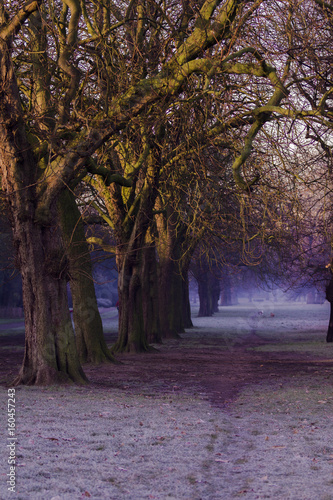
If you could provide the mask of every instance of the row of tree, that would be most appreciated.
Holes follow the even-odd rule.
[[[119,337],[113,352],[149,349],[149,342],[175,335],[190,324],[187,276],[191,260],[196,259],[198,274],[213,262],[254,264],[260,261],[275,271],[306,247],[311,248],[320,240],[311,234],[316,214],[323,214],[323,241],[326,246],[329,218],[323,208],[330,193],[332,105],[332,4],[318,0],[289,1],[261,0],[163,0],[109,0],[103,1],[73,0],[0,2],[0,165],[3,195],[12,227],[18,267],[21,271],[26,330],[24,362],[15,383],[44,384],[65,381],[86,382],[81,362],[113,360],[105,342],[91,275],[90,244],[115,252],[120,304]],[[72,286],[75,334],[68,309],[67,282]]]

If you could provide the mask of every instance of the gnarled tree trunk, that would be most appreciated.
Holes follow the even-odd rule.
[[[17,219],[14,234],[14,240],[18,248],[18,261],[22,276],[22,282],[25,324],[25,350],[23,363],[19,375],[15,380],[15,384],[40,384],[45,385],[73,381],[81,383],[86,381],[77,353],[75,338],[68,307],[67,286],[67,280],[68,264],[63,249],[59,228],[41,227],[30,221],[25,221],[21,225]]]
[[[156,216],[157,227],[158,231],[158,250],[159,260],[158,264],[159,272],[159,299],[160,321],[162,338],[176,338],[187,328],[192,326],[189,298],[188,273],[189,259],[189,252],[187,258],[183,256],[185,227],[179,220],[177,214],[169,204],[166,209]]]
[[[113,352],[142,352],[150,350],[144,316],[144,296],[147,292],[147,284],[150,278],[145,275],[149,272],[146,264],[147,250],[146,239],[149,227],[153,218],[153,210],[157,191],[159,167],[151,157],[148,161],[146,176],[137,199],[137,206],[135,220],[129,219],[125,229],[123,226],[123,216],[119,215],[119,223],[114,225],[117,244],[116,258],[118,271],[118,293],[120,305],[119,310],[119,322],[118,339],[113,348]],[[116,207],[122,207],[122,201],[119,196],[120,192],[119,187],[110,185],[110,192]]]
[[[144,352],[149,350],[149,347],[145,331],[142,302],[142,295],[143,291],[142,280],[142,249],[140,248],[134,252],[126,253],[122,258],[122,264],[119,270],[118,281],[119,309],[119,324],[118,339],[116,343],[113,347],[113,352]]]
[[[68,269],[57,220],[57,212],[54,202],[42,221],[35,215],[39,196],[37,192],[38,169],[27,138],[21,112],[21,105],[12,64],[8,45],[0,39],[0,165],[3,191],[8,203],[8,208],[13,229],[13,239],[17,252],[17,263],[22,276],[23,297],[25,320],[25,351],[23,363],[19,375],[16,379],[15,384],[46,384],[71,381],[85,382],[86,378],[82,370],[77,353],[75,339],[68,307],[66,282]]]
[[[70,191],[66,191],[62,194],[58,205],[61,222],[61,226],[66,243],[69,262],[69,275],[71,292],[73,304],[73,318],[74,322],[77,347],[80,359],[82,363],[88,362],[99,363],[106,361],[115,361],[105,342],[102,322],[98,308],[94,284],[92,276],[92,265],[88,246],[86,241],[85,234],[80,212],[76,204],[74,195]]]

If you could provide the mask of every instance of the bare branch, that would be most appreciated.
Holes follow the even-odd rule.
[[[41,0],[33,0],[27,2],[24,6],[13,18],[8,24],[1,29],[0,33],[0,37],[6,42],[17,33],[20,31],[22,25],[29,17],[32,13],[36,11],[41,3]]]

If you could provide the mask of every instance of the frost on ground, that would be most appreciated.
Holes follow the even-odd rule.
[[[265,371],[265,376],[251,379],[225,404],[217,406],[204,392],[198,392],[198,386],[171,384],[168,390],[159,391],[156,380],[151,382],[145,377],[135,385],[128,372],[128,385],[108,387],[96,380],[88,387],[16,388],[16,432],[17,438],[16,493],[7,491],[7,434],[2,432],[2,463],[0,481],[0,498],[25,500],[128,499],[226,500],[230,499],[333,500],[333,415],[332,366],[328,360],[332,358],[332,349],[323,342],[324,324],[318,329],[313,314],[304,319],[308,323],[294,329],[296,321],[291,313],[279,316],[279,311],[274,311],[279,320],[258,334],[271,340],[241,348],[229,332],[234,324],[235,331],[246,318],[227,321],[228,331],[223,331],[223,319],[220,315],[206,324],[205,351],[209,350],[208,336],[227,338],[227,348],[219,351],[222,362],[233,356],[243,359],[259,373],[263,363],[282,364],[282,371]],[[196,327],[184,335],[180,343],[180,350],[188,342],[187,356],[202,345],[204,332],[203,319],[194,319]],[[1,387],[2,429],[6,429],[7,388]],[[301,356],[302,370],[289,373],[283,370]],[[112,368],[112,377],[125,377],[123,364]],[[306,369],[313,354],[317,361],[311,372]],[[238,330],[238,342],[246,340],[246,335]],[[300,331],[303,327],[307,334],[306,342]],[[162,349],[167,353],[171,346],[167,344]],[[230,319],[237,309],[230,309]],[[319,311],[324,319],[323,309],[312,309]],[[286,321],[289,332],[283,329]],[[242,358],[247,351],[249,358]],[[206,369],[202,369],[203,380]]]

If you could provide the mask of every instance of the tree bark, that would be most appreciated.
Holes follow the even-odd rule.
[[[155,243],[147,244],[143,250],[142,284],[142,289],[143,295],[142,297],[143,309],[144,327],[148,343],[161,343],[162,341],[160,326],[159,303],[158,278],[158,274],[156,258],[156,252]]]
[[[47,384],[72,381],[83,383],[86,379],[79,361],[67,300],[67,265],[57,220],[55,203],[43,221],[36,219],[38,169],[25,133],[25,128],[21,112],[21,105],[8,45],[0,39],[0,165],[3,191],[6,197],[13,231],[13,239],[17,252],[17,263],[22,276],[23,299],[25,319],[25,350],[23,364],[14,384]]]
[[[167,256],[162,259],[160,256],[159,265],[159,279],[160,319],[162,338],[179,338],[179,333],[184,332],[183,315],[183,287],[182,278],[179,271],[178,263]]]
[[[66,248],[69,260],[69,270],[70,286],[73,304],[73,317],[75,329],[76,342],[79,356],[82,363],[90,362],[93,363],[99,363],[107,361],[115,361],[105,342],[102,322],[98,308],[94,284],[92,276],[92,265],[88,246],[86,241],[85,234],[80,212],[76,204],[74,195],[69,191],[65,191],[61,196],[58,204],[62,229],[66,244]]]
[[[22,281],[25,324],[25,350],[23,364],[14,384],[38,384],[46,385],[71,381],[82,383],[87,380],[81,367],[78,356],[73,328],[68,307],[67,286],[67,263],[65,258],[61,259],[60,254],[64,257],[64,253],[58,228],[47,227],[41,228],[35,225],[30,221],[25,221],[19,236],[17,231],[19,224],[16,224],[15,239],[19,247],[19,264],[22,275]]]
[[[142,282],[142,249],[137,249],[135,253],[126,253],[122,258],[122,264],[119,270],[118,281],[119,309],[119,324],[118,339],[112,349],[115,352],[144,352],[149,350],[149,347],[145,331],[142,302],[142,295],[143,291]]]
[[[184,257],[185,237],[186,229],[183,223],[179,219],[172,206],[171,200],[167,201],[164,211],[156,215],[156,222],[158,233],[158,241],[157,245],[158,253],[159,282],[160,320],[162,338],[179,338],[179,334],[183,332],[187,328],[192,326],[189,297],[188,270],[190,258],[190,253],[187,247],[187,257]]]

